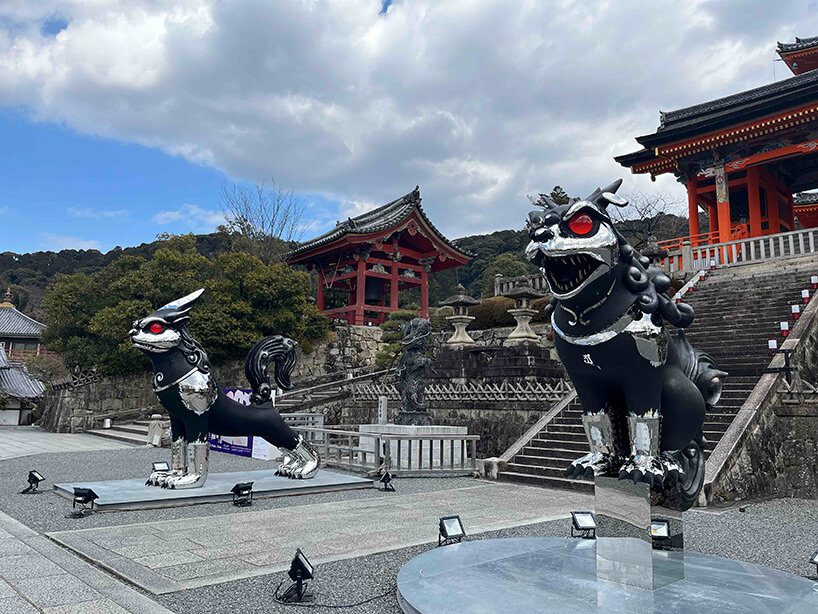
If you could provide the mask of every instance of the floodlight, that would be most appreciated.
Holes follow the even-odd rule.
[[[595,539],[595,531],[597,527],[594,513],[589,511],[571,511],[572,520],[571,533],[571,537],[579,537],[585,539]],[[576,530],[579,535],[574,535]]]
[[[170,468],[168,462],[164,461],[161,461],[152,463],[152,468],[154,472],[169,472]]]
[[[19,493],[22,494],[36,494],[41,491],[38,491],[38,487],[40,482],[44,481],[45,478],[38,472],[35,469],[29,472],[27,480],[29,486]]]
[[[651,520],[651,526],[650,530],[652,539],[670,539],[670,524],[669,520],[663,519],[655,518]]]
[[[230,490],[233,495],[233,505],[243,507],[252,505],[253,493],[253,482],[238,483]]]
[[[810,563],[816,565],[816,571],[818,574],[818,550],[816,550],[816,552],[812,555],[810,559]]]
[[[391,474],[388,470],[384,470],[384,474],[380,477],[379,482],[382,486],[381,490],[385,492],[395,492],[395,488],[392,484],[393,478]]]
[[[80,508],[79,510],[75,509],[68,515],[65,517],[74,518],[80,518],[93,513],[94,505],[94,501],[100,497],[90,488],[85,488],[75,487],[72,504],[72,508],[76,508],[79,504]]]
[[[277,600],[286,603],[308,601],[312,601],[312,595],[306,592],[305,581],[313,579],[314,575],[314,568],[300,549],[297,548],[288,573],[289,578],[294,582],[280,597],[276,594]]]
[[[459,515],[439,518],[439,546],[446,545],[453,543],[460,543],[466,533]]]

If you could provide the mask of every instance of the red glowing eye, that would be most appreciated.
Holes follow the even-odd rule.
[[[579,214],[570,219],[568,223],[568,227],[573,234],[582,235],[586,235],[593,229],[594,223],[592,218],[587,214]]]
[[[153,322],[149,327],[149,331],[154,334],[158,334],[162,332],[164,328],[164,327],[161,323],[157,322]]]

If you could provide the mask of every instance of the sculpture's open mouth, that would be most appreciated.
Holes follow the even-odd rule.
[[[553,291],[559,294],[567,294],[579,288],[602,263],[591,255],[580,253],[561,257],[544,255],[541,262],[541,268]]]

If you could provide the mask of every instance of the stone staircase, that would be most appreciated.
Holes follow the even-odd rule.
[[[111,428],[105,429],[101,428],[87,431],[88,434],[137,445],[146,445],[149,425],[149,420],[135,420],[133,421],[119,424],[117,423],[112,424]]]
[[[771,359],[767,346],[768,339],[778,339],[781,344],[780,321],[788,321],[792,329],[791,304],[801,304],[801,289],[810,288],[810,276],[818,273],[818,259],[810,257],[759,264],[731,267],[709,272],[704,282],[697,283],[694,292],[685,294],[684,299],[695,309],[696,319],[686,333],[693,346],[714,356],[722,369],[728,372],[722,396],[714,411],[707,415],[704,427],[708,457],[727,429]],[[588,480],[574,480],[563,477],[563,472],[570,462],[589,451],[581,422],[582,411],[577,401],[564,409],[513,458],[499,476],[501,480],[535,485],[593,491],[593,482]]]

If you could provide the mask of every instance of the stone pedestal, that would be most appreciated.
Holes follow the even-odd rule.
[[[446,320],[452,323],[455,329],[454,334],[446,341],[447,345],[454,346],[458,346],[475,345],[475,342],[467,333],[466,329],[470,322],[474,320],[474,317],[466,315],[455,315],[451,316],[447,316]]]
[[[650,503],[650,487],[644,483],[634,484],[630,481],[604,477],[595,477],[595,486],[597,579],[653,590],[685,578],[682,521],[682,512],[661,507],[652,507]],[[651,519],[670,521],[669,539],[656,540],[651,536]]]
[[[431,460],[431,467],[435,469],[454,467],[458,469],[465,460],[468,465],[468,445],[461,445],[457,438],[468,434],[467,427],[448,426],[444,425],[418,426],[391,424],[368,424],[359,426],[359,432],[381,435],[405,435],[412,436],[435,435],[450,435],[454,440],[442,440],[422,440],[418,439],[406,440],[381,440],[381,455],[385,456],[385,446],[389,444],[391,469],[410,470],[429,469]],[[359,445],[363,450],[375,451],[376,438],[361,436]]]
[[[540,337],[533,331],[530,325],[530,320],[539,312],[530,308],[518,308],[507,310],[515,318],[517,325],[504,342],[505,345],[510,345],[527,342],[538,342]]]

